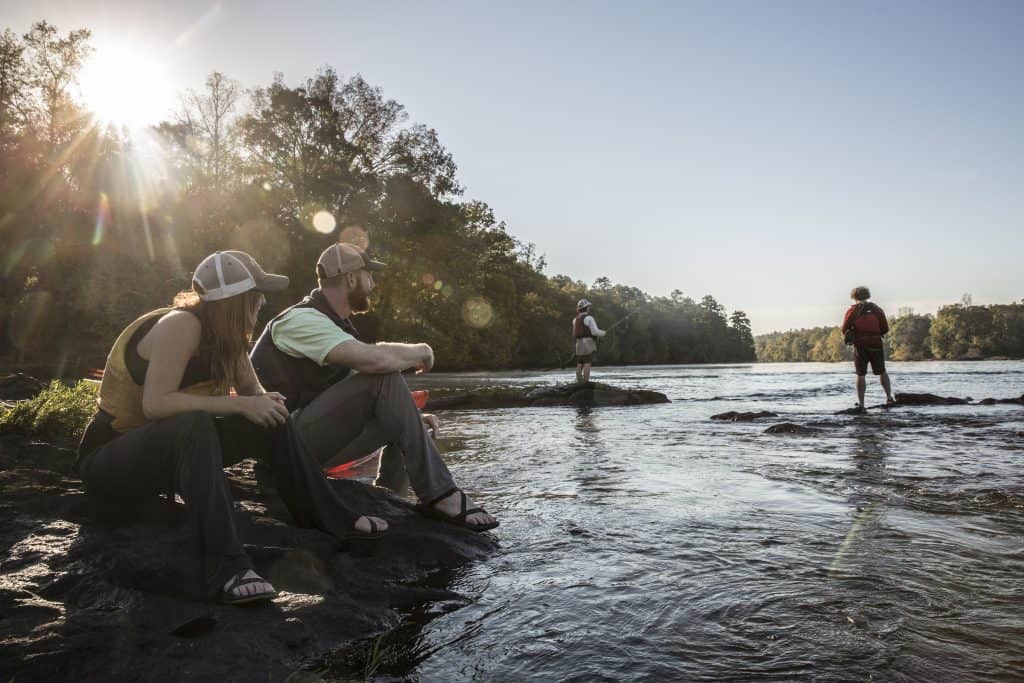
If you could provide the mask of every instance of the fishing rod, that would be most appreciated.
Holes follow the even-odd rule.
[[[610,332],[638,312],[634,310],[608,327],[604,332]],[[558,369],[563,369],[572,362],[576,356],[575,351],[570,355],[568,359],[561,363]]]
[[[634,315],[637,311],[633,311],[628,314],[616,322],[611,325],[606,331],[610,331],[609,332],[619,325],[627,320]]]

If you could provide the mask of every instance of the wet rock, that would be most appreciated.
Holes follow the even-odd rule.
[[[782,434],[809,435],[820,433],[821,429],[804,426],[793,423],[786,422],[770,426],[764,432],[768,434]]]
[[[895,407],[911,405],[913,406],[934,405],[965,405],[970,403],[970,398],[943,397],[928,393],[895,393],[896,404]]]
[[[854,407],[837,411],[836,411],[835,415],[860,415],[865,413],[866,409],[858,406],[854,406]]]
[[[548,386],[513,386],[491,387],[448,393],[432,393],[427,404],[427,410],[460,409],[486,409],[549,406],[624,406],[666,403],[670,400],[662,393],[648,390],[623,388],[597,383],[580,384],[573,383]]]
[[[730,411],[714,415],[709,419],[723,421],[742,422],[753,421],[759,419],[777,417],[777,414],[769,411],[751,412],[743,412]]]
[[[447,588],[454,568],[492,555],[499,545],[495,534],[478,534],[423,518],[405,501],[356,481],[331,482],[355,507],[391,520],[392,532],[379,542],[345,546],[320,531],[295,527],[272,487],[257,484],[250,460],[227,470],[229,485],[240,509],[235,513],[238,530],[258,572],[271,579],[281,595],[273,602],[233,608],[205,601],[198,593],[198,558],[183,506],[158,499],[131,509],[105,510],[85,498],[79,481],[62,471],[49,470],[24,453],[29,444],[5,439],[0,445],[0,653],[0,681],[65,680],[282,680],[339,648],[377,636],[400,623],[400,611],[427,602],[464,603],[468,600]]]

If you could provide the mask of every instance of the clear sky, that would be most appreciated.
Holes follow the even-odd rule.
[[[217,2],[7,0],[0,11],[0,25],[22,32],[35,20],[46,19],[62,29],[92,28],[98,60],[108,54],[102,73],[124,78],[143,65],[159,77],[137,91],[155,117],[173,104],[175,91],[198,86],[214,68],[250,86],[266,84],[278,70],[294,85],[328,63],[344,75],[359,73],[407,107],[411,120],[434,127],[457,161],[467,197],[488,202],[516,237],[535,243],[548,260],[548,271],[591,282],[602,275],[662,296],[677,288],[696,299],[709,292],[729,309],[744,309],[757,332],[837,323],[852,285],[867,284],[890,313],[905,305],[927,313],[969,291],[977,304],[1024,299],[1024,1],[898,2],[463,2],[225,1]]]

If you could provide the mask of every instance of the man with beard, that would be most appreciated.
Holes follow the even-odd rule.
[[[467,496],[458,488],[426,429],[437,430],[435,416],[419,414],[401,371],[414,368],[419,372],[429,372],[435,360],[430,345],[382,342],[368,345],[360,341],[350,316],[370,311],[369,295],[375,287],[373,273],[385,267],[351,244],[336,243],[322,252],[315,267],[319,288],[269,322],[251,353],[252,363],[264,388],[283,394],[299,434],[309,450],[324,466],[354,460],[384,446],[376,483],[403,495],[409,485],[421,500],[421,513],[477,532],[493,528],[499,523],[482,508],[472,506]]]

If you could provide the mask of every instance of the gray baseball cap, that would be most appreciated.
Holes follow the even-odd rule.
[[[192,277],[193,287],[202,301],[212,301],[221,300],[253,290],[268,292],[281,291],[289,285],[288,276],[266,273],[249,254],[239,251],[223,251],[214,253],[203,259],[197,267]]]
[[[345,243],[335,243],[322,252],[317,263],[317,273],[323,277],[331,278],[344,273],[356,272],[360,270],[380,270],[386,267],[386,264],[369,259],[361,249],[351,244]]]

